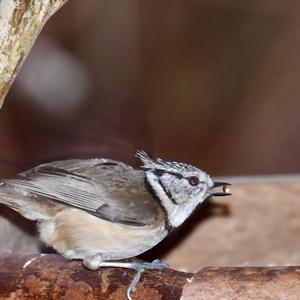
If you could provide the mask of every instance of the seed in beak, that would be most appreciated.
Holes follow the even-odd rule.
[[[232,184],[225,182],[214,182],[212,188],[222,187],[222,192],[212,192],[211,191],[210,196],[227,196],[231,195],[229,186]]]
[[[226,193],[230,193],[230,188],[227,186],[223,186],[223,192]]]

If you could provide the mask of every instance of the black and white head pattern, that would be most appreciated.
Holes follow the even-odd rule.
[[[165,161],[159,158],[151,158],[145,151],[137,151],[136,155],[143,163],[142,169],[145,169],[147,183],[151,186],[152,190],[161,202],[167,213],[169,224],[174,227],[177,227],[183,223],[192,213],[198,204],[203,202],[209,195],[209,189],[213,187],[213,182],[208,174],[193,166],[186,163]]]

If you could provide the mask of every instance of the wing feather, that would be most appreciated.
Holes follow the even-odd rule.
[[[101,218],[114,222],[137,226],[142,226],[153,224],[159,216],[159,205],[151,196],[145,188],[143,176],[143,171],[137,170],[123,163],[117,161],[104,159],[95,159],[81,160],[71,160],[61,161],[40,165],[26,172],[21,173],[19,178],[5,180],[3,183],[16,193],[24,193],[32,197],[37,197],[44,201],[54,201],[72,206],[86,211]]]

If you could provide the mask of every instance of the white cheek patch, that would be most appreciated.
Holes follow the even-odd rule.
[[[200,200],[202,201],[197,201],[194,199],[192,199],[177,207],[172,213],[169,218],[170,223],[172,226],[177,227],[181,225],[193,212],[200,202],[201,203],[206,199],[204,198]],[[198,199],[200,198],[198,197],[197,197]]]

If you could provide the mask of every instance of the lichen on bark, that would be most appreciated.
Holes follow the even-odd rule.
[[[0,0],[0,107],[1,107],[5,97],[21,66],[28,54],[38,35],[47,21],[67,0],[45,0],[41,1],[31,0]]]

